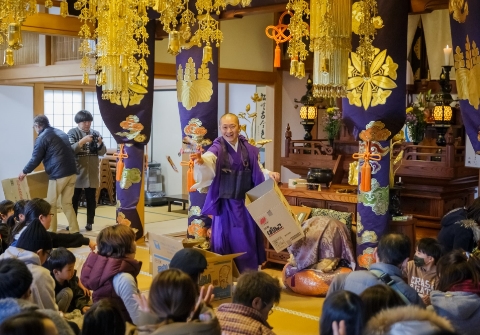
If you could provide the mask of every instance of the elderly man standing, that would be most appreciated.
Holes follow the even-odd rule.
[[[228,254],[246,252],[241,256],[234,259],[240,273],[250,269],[256,270],[266,259],[262,233],[247,210],[245,204],[245,193],[268,178],[280,181],[280,174],[263,169],[258,160],[259,152],[258,148],[250,145],[246,139],[240,135],[240,127],[238,117],[234,114],[227,113],[221,117],[219,126],[222,136],[217,138],[205,154],[192,154],[191,158],[195,161],[195,179],[199,182],[191,188],[197,189],[209,187],[204,207],[202,213],[213,216],[211,242],[212,251],[223,255]]]
[[[74,192],[77,173],[74,154],[67,135],[61,130],[51,127],[48,118],[44,115],[39,115],[34,118],[34,128],[38,136],[35,143],[32,157],[19,175],[18,179],[23,180],[27,174],[32,172],[42,161],[49,178],[49,183],[47,196],[47,200],[52,207],[51,211],[53,216],[51,222],[50,231],[56,232],[57,228],[57,220],[56,211],[57,201],[61,196],[61,204],[69,225],[70,233],[79,233],[79,228],[76,216],[72,204],[72,199]]]
[[[106,152],[106,148],[102,141],[101,134],[91,128],[93,117],[89,111],[81,110],[75,116],[74,120],[79,126],[67,132],[73,150],[74,150],[78,172],[78,176],[76,182],[74,195],[72,200],[74,209],[77,215],[78,209],[81,193],[84,189],[87,207],[87,215],[86,230],[91,232],[94,221],[96,206],[96,190],[99,186],[99,156],[103,156]]]

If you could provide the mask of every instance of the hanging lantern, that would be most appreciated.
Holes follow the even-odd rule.
[[[348,60],[351,49],[351,41],[352,23],[351,4],[351,0],[311,0],[310,11],[310,50],[314,53],[313,76],[313,82],[314,86],[313,93],[314,97],[318,97],[333,98],[346,96],[346,88],[348,77]]]

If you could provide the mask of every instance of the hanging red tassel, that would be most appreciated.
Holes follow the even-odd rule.
[[[275,50],[274,67],[277,68],[281,67],[281,50],[278,44],[277,43]]]
[[[120,146],[119,153],[114,153],[113,156],[116,157],[117,157],[116,174],[116,181],[120,182],[123,172],[124,167],[124,163],[123,159],[126,158],[128,158],[128,155],[124,153],[124,144],[120,144]]]

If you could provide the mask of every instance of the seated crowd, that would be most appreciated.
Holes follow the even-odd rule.
[[[198,286],[198,278],[208,265],[202,253],[193,248],[180,250],[173,258],[169,269],[155,275],[147,296],[139,291],[137,280],[142,263],[135,259],[136,249],[135,234],[129,227],[122,225],[109,226],[101,230],[94,244],[80,234],[58,234],[47,232],[50,224],[50,205],[39,198],[14,204],[8,201],[0,202],[0,235],[2,239],[0,254],[0,335],[34,334],[51,335],[197,334],[225,334],[238,335],[275,334],[268,321],[268,317],[280,301],[282,287],[279,280],[261,271],[247,271],[241,274],[234,289],[231,303],[223,303],[216,309],[212,308],[213,286]],[[322,308],[319,330],[320,335],[395,334],[445,334],[474,335],[480,328],[480,256],[471,247],[471,241],[467,241],[468,251],[462,250],[457,243],[445,254],[445,247],[435,239],[423,238],[417,242],[414,259],[410,260],[411,241],[404,234],[388,233],[382,236],[374,253],[376,261],[367,269],[336,275],[331,284]],[[68,248],[73,248],[88,244],[92,250],[78,274],[75,270],[76,257]],[[480,222],[480,212],[471,207],[464,212],[466,219]]]

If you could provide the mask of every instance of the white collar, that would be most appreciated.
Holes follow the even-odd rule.
[[[237,143],[236,141],[235,145],[231,144],[230,142],[226,141],[235,151],[236,153],[238,148],[239,139],[237,139]]]

